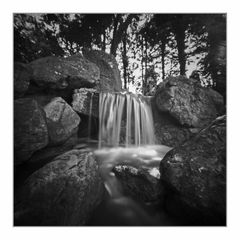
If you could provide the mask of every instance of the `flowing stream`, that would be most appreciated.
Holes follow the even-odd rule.
[[[123,221],[119,224],[128,225],[155,225],[153,219],[133,200],[123,195],[121,185],[118,181],[113,171],[114,167],[121,165],[126,165],[137,168],[142,167],[155,168],[159,169],[159,164],[164,156],[171,148],[163,145],[155,145],[154,127],[153,122],[152,111],[149,103],[142,96],[138,96],[130,93],[107,93],[101,92],[99,96],[99,134],[98,149],[94,151],[98,164],[101,176],[104,181],[105,187],[109,195],[108,203],[106,208],[110,211],[118,212],[123,217]],[[90,102],[90,110],[92,110],[92,99]],[[117,214],[116,218],[120,218]],[[116,209],[122,209],[119,211]]]

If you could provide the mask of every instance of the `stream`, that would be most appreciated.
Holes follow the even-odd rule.
[[[93,215],[88,224],[92,226],[172,226],[181,224],[177,220],[167,214],[160,198],[158,203],[148,203],[134,199],[129,196],[123,194],[122,185],[113,172],[114,167],[121,165],[133,167],[137,169],[141,167],[146,167],[150,169],[159,167],[160,162],[164,156],[172,148],[162,145],[145,145],[147,146],[125,148],[125,147],[106,148],[98,149],[93,152],[99,166],[99,171],[104,183],[106,190],[103,202],[98,207],[94,212]]]

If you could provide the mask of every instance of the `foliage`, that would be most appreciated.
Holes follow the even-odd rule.
[[[47,56],[56,55],[60,56],[64,54],[64,50],[60,46],[58,42],[58,37],[52,28],[47,28],[44,22],[39,20],[35,17],[30,15],[24,14],[15,14],[14,17],[14,60],[22,62],[29,62],[38,58]]]
[[[203,85],[212,87],[224,95],[226,91],[226,16],[223,14],[14,14],[14,61],[28,62],[41,57],[52,55],[60,56],[73,54],[82,51],[83,48],[91,48],[98,49],[113,54],[116,58],[120,66],[123,82],[123,87],[130,90],[134,89],[138,92],[145,94],[148,92],[149,79],[154,79],[154,85],[164,80],[167,76],[191,74],[192,71],[197,70],[200,75],[200,80]]]

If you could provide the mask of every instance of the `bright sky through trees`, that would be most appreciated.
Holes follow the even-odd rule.
[[[72,55],[81,52],[83,48],[89,48],[101,50],[114,55],[118,63],[122,78],[123,88],[132,92],[147,94],[147,89],[151,81],[154,86],[169,76],[186,75],[188,78],[194,70],[199,70],[199,79],[204,85],[218,88],[221,93],[225,92],[226,58],[226,16],[222,14],[147,14],[14,14],[14,55],[15,61],[28,62],[38,58],[51,55],[64,56]]]

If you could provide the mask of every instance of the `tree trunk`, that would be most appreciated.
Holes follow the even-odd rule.
[[[118,25],[121,17],[119,14],[117,14],[114,19],[114,23],[113,36],[113,40],[112,38],[110,53],[114,55],[115,57],[116,52],[115,47],[116,49],[116,38]],[[114,53],[115,50],[115,55]]]
[[[177,44],[178,54],[178,58],[180,66],[180,75],[185,75],[186,70],[185,67],[186,63],[185,46],[184,39],[185,41],[185,30],[180,24],[176,24],[178,25],[175,28],[175,33]]]
[[[123,69],[124,85],[124,89],[127,89],[127,70],[128,66],[127,51],[126,36],[126,35],[125,33],[122,41],[123,45],[122,59],[123,63]]]
[[[142,77],[142,94],[144,94],[144,49],[143,36],[141,39],[141,46],[142,58],[141,63]]]
[[[166,40],[165,35],[161,40],[161,57],[162,73],[162,80],[166,79],[165,78],[165,54],[166,44]]]
[[[144,96],[146,94],[147,90],[147,84],[148,86],[147,81],[147,65],[148,61],[147,56],[147,42],[145,39],[145,70],[144,85]]]
[[[114,28],[113,37],[111,45],[110,53],[115,56],[116,56],[116,53],[118,45],[121,42],[124,32],[126,32],[127,29],[129,24],[133,21],[131,20],[136,17],[136,14],[129,14],[126,19],[125,22],[121,22],[121,16],[118,14],[114,21]]]

